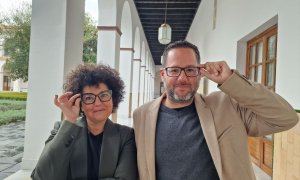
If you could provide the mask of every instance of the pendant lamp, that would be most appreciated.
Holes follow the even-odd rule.
[[[166,1],[165,16],[165,20],[163,24],[161,24],[160,28],[159,26],[158,35],[158,39],[159,43],[163,44],[167,44],[171,42],[171,36],[172,30],[169,24],[166,23],[167,11],[167,0]]]

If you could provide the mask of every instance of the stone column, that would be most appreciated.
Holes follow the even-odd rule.
[[[4,75],[4,69],[5,61],[3,60],[2,62],[0,58],[0,91],[3,91],[3,87]],[[1,39],[0,42],[1,44]],[[1,53],[0,55],[1,57]]]
[[[140,68],[141,60],[142,59],[134,59],[133,62],[133,68],[132,85],[132,113],[139,105],[139,96],[140,80],[140,72],[141,66]]]
[[[97,63],[100,63],[108,65],[113,68],[115,68],[118,72],[119,70],[120,47],[120,37],[122,33],[120,29],[120,23],[117,23],[117,19],[118,13],[117,8],[118,0],[98,0],[98,25],[97,27],[98,31],[97,54]],[[110,116],[112,121],[117,122],[117,111]]]
[[[31,36],[29,62],[29,71],[28,94],[26,111],[25,132],[25,138],[24,153],[22,161],[22,170],[32,170],[35,166],[41,152],[44,146],[45,141],[49,135],[55,121],[61,120],[61,111],[53,104],[54,94],[62,94],[62,88],[65,74],[72,68],[82,62],[82,49],[84,10],[84,0],[41,0],[37,1],[33,1],[32,8]]]
[[[148,98],[149,86],[149,73],[148,75],[149,69],[148,71],[147,67],[146,65],[145,76],[144,74],[145,78],[145,84],[144,97],[144,101],[143,99],[144,103],[147,102],[148,102]]]
[[[117,0],[98,0],[98,28],[97,26],[98,31],[97,54],[97,63],[102,63],[110,66],[118,70],[119,68],[119,59],[120,53],[119,55],[120,45],[120,37],[122,33],[120,29],[120,24],[117,23]]]
[[[141,66],[140,69],[140,82],[139,80],[140,84],[140,88],[138,89],[140,89],[139,94],[139,106],[140,106],[144,104],[144,100],[145,84],[145,66]]]
[[[130,118],[131,116],[131,94],[132,74],[132,70],[133,62],[132,64],[133,52],[134,52],[133,48],[128,48],[122,47],[124,48],[120,48],[120,64],[119,71],[122,78],[125,84],[125,92],[124,101],[120,103],[120,105],[118,109],[118,117],[123,118]]]
[[[98,31],[97,58],[97,63],[100,63],[108,65],[113,68],[119,70],[120,46],[120,37],[122,34],[118,26],[99,26],[97,27]]]

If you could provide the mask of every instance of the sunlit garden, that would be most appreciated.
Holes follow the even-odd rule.
[[[26,108],[26,103],[27,93],[21,92],[22,93],[14,92],[0,92],[0,126],[6,124],[13,123],[11,122],[23,121],[25,120]]]

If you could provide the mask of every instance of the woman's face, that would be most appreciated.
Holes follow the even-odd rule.
[[[99,83],[98,86],[85,86],[83,89],[82,98],[81,96],[82,110],[86,117],[88,123],[91,124],[97,124],[105,122],[112,112],[113,108],[113,103],[111,95],[108,88],[106,84],[102,83]],[[95,100],[94,102],[92,101]]]

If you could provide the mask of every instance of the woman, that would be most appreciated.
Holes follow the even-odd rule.
[[[138,178],[137,170],[136,149],[133,129],[128,127],[113,123],[108,117],[116,109],[123,98],[124,90],[124,83],[120,78],[118,72],[107,66],[87,64],[89,65],[80,65],[68,75],[64,87],[65,93],[59,97],[56,95],[54,101],[55,105],[61,109],[65,118],[61,123],[57,122],[48,139],[36,167],[31,176],[33,179],[50,180],[83,179],[98,179],[105,180],[122,179],[134,180]]]

